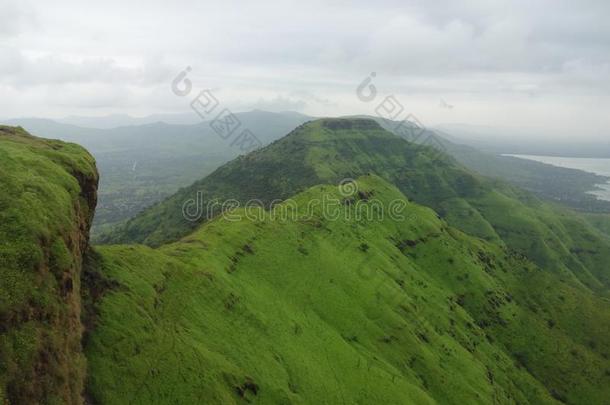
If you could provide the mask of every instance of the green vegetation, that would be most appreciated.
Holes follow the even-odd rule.
[[[242,152],[214,133],[207,123],[180,125],[159,122],[104,129],[86,128],[45,119],[11,119],[13,125],[21,125],[32,133],[49,138],[55,138],[84,145],[95,157],[101,176],[99,191],[99,200],[92,230],[92,241],[97,242],[99,237],[110,232],[117,225],[192,183],[208,175],[221,165],[238,156]],[[473,171],[488,177],[496,177],[529,191],[544,199],[586,212],[610,212],[610,203],[599,200],[587,193],[606,180],[600,176],[576,170],[560,168],[532,161],[494,155],[450,141],[451,136],[440,132],[427,131],[419,140],[424,140],[430,136],[461,164]],[[295,113],[273,113],[261,111],[253,111],[236,114],[242,125],[255,133],[265,145],[280,138],[297,126],[313,118]],[[362,116],[374,120],[391,133],[399,124],[393,121]],[[193,112],[194,122],[199,117]]]
[[[90,394],[101,403],[259,403],[263,404],[374,403],[579,403],[602,403],[610,395],[609,356],[610,302],[541,269],[518,254],[461,233],[438,218],[432,210],[410,203],[397,189],[374,175],[356,179],[362,194],[386,206],[400,198],[407,206],[403,219],[357,220],[353,212],[330,221],[317,210],[312,217],[282,221],[267,214],[259,220],[214,219],[181,241],[155,249],[138,245],[99,247],[98,269],[112,286],[98,303],[99,321],[86,349],[90,367]],[[306,207],[309,201],[327,196],[345,200],[334,185],[312,187],[294,198],[297,207]],[[355,210],[354,204],[342,204],[342,212]]]
[[[88,228],[92,218],[96,198],[97,174],[93,158],[83,149],[77,145],[34,138],[20,128],[0,126],[0,399],[0,403],[79,403],[85,373],[84,360],[81,352],[80,289],[81,258],[88,244]]]
[[[471,171],[489,178],[497,178],[533,193],[544,200],[560,204],[579,211],[594,213],[610,213],[610,202],[597,199],[590,191],[599,189],[598,185],[607,182],[608,178],[584,171],[559,167],[534,161],[501,155],[502,151],[492,152],[485,152],[463,143],[465,139],[456,139],[451,135],[438,130],[425,130],[421,133],[405,131],[403,123],[377,117],[357,116],[375,120],[381,127],[406,139],[421,144],[432,145],[442,152],[445,152]],[[572,153],[579,153],[572,148]],[[416,133],[418,138],[413,139]]]
[[[560,274],[599,292],[607,291],[610,281],[607,265],[610,260],[610,245],[593,226],[566,210],[541,201],[530,194],[500,181],[488,179],[471,172],[452,159],[432,149],[411,143],[388,132],[371,120],[359,119],[325,119],[304,124],[285,137],[260,150],[230,162],[206,177],[140,214],[101,239],[107,243],[143,243],[154,246],[177,240],[193,231],[198,223],[185,220],[181,209],[186,202],[195,198],[201,191],[206,201],[235,199],[243,203],[252,199],[259,199],[268,207],[273,201],[285,199],[315,184],[338,184],[341,179],[374,173],[395,185],[409,198],[419,204],[433,208],[453,226],[469,234],[514,249],[527,256],[541,267]],[[200,222],[207,221],[207,215],[203,215]]]
[[[610,397],[610,241],[606,217],[583,216],[542,201],[521,189],[471,173],[451,158],[394,136],[369,119],[322,119],[302,125],[286,137],[258,151],[240,157],[136,217],[105,238],[109,241],[146,243],[100,246],[88,252],[88,232],[96,197],[97,175],[93,159],[79,146],[34,138],[18,128],[0,128],[0,403],[127,403],[293,404],[358,403],[602,404]],[[260,199],[262,207],[232,209],[229,217],[213,213],[191,223],[183,218],[182,206],[202,190],[205,201]],[[339,200],[332,219],[311,201]],[[336,185],[348,177],[359,190],[347,196]],[[366,219],[355,214],[362,207],[378,215]],[[275,215],[281,207],[294,214],[285,218]],[[400,213],[389,209],[399,201],[406,208]]]
[[[207,122],[199,122],[199,116],[191,110],[196,125],[172,125],[159,122],[143,125],[133,125],[107,129],[85,128],[44,119],[26,119],[12,120],[13,125],[19,125],[39,136],[64,140],[82,145],[95,156],[100,174],[99,199],[92,231],[92,241],[99,234],[117,223],[132,217],[142,210],[171,195],[179,189],[205,176],[221,165],[243,153],[239,147],[231,146],[231,141],[223,139],[216,134]],[[271,113],[260,110],[236,114],[243,127],[252,131],[264,145],[278,139],[309,118],[295,113]]]
[[[610,237],[610,214],[590,214],[586,213],[581,215],[586,219],[587,223],[588,222],[608,237]]]

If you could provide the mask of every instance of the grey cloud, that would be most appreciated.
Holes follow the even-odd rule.
[[[293,111],[299,112],[304,110],[307,106],[306,102],[302,100],[283,96],[279,95],[271,99],[260,99],[252,105],[252,109],[257,109],[274,112]]]
[[[11,0],[0,0],[0,39],[4,38],[8,38],[16,36],[25,29],[35,25],[36,18],[35,14],[25,3]]]
[[[301,99],[307,103],[312,103],[321,105],[329,107],[336,106],[336,102],[334,102],[327,98],[320,97],[313,93],[305,90],[296,90],[291,92],[290,92],[289,96]]]
[[[124,88],[103,84],[93,84],[79,85],[67,84],[69,85],[49,86],[44,98],[48,103],[68,107],[77,105],[81,108],[87,109],[108,108],[114,108],[128,105],[130,96],[130,92]]]
[[[100,83],[106,83],[125,86],[138,86],[162,83],[166,83],[171,76],[173,70],[166,66],[160,58],[152,56],[136,66],[119,65],[114,59],[101,57],[95,58],[88,58],[77,61],[72,61],[57,55],[29,56],[24,55],[21,51],[10,47],[0,48],[2,55],[0,62],[0,72],[4,75],[0,80],[20,87],[35,86],[49,84]]]
[[[29,3],[0,0],[11,7],[0,7],[0,87],[45,103],[0,103],[0,108],[24,116],[51,109],[69,114],[84,106],[105,111],[137,108],[139,114],[150,114],[167,107],[180,108],[185,102],[169,93],[169,81],[187,65],[193,66],[192,80],[196,87],[223,88],[222,96],[227,104],[274,110],[297,110],[313,114],[349,114],[369,111],[354,99],[354,87],[372,71],[378,72],[377,83],[382,94],[399,93],[414,106],[431,105],[430,121],[439,114],[438,101],[442,96],[459,106],[452,113],[464,113],[467,120],[487,120],[504,116],[505,104],[519,106],[522,100],[536,99],[538,114],[518,114],[524,120],[556,115],[554,109],[581,111],[584,101],[595,106],[588,114],[604,123],[603,107],[610,97],[610,7],[609,1],[527,0],[453,0],[319,1],[204,2],[193,0],[181,0],[170,6],[163,2],[109,0],[103,3],[86,4],[75,0]],[[57,98],[46,98],[47,92],[58,92]]]
[[[5,47],[0,45],[0,77],[7,77],[15,75],[22,69],[24,61],[21,52],[11,47]]]

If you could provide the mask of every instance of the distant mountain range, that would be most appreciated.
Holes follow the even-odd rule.
[[[33,122],[39,120],[43,120],[48,123],[52,122],[93,129],[112,129],[120,127],[135,126],[139,126],[162,123],[173,125],[193,125],[201,123],[202,119],[197,114],[191,111],[180,113],[174,113],[152,114],[140,117],[137,117],[125,114],[113,114],[101,116],[69,116],[62,118],[50,119],[35,117],[26,117],[10,119],[0,119],[4,123],[9,124]],[[276,113],[283,116],[305,117],[307,116],[297,112],[287,111]],[[260,110],[253,110],[248,112],[238,112],[237,115],[241,116],[245,113],[259,114],[263,116],[271,113]]]

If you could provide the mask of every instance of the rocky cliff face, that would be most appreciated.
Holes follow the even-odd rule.
[[[19,128],[0,127],[0,403],[57,403],[76,404],[81,403],[86,368],[81,341],[83,330],[81,319],[81,277],[84,257],[88,250],[89,233],[97,198],[98,176],[94,160],[85,150],[76,145],[36,138]]]

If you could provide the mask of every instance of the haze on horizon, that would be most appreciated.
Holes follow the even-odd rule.
[[[260,109],[272,111],[292,110],[315,116],[334,116],[350,114],[374,114],[374,105],[359,101],[354,90],[372,72],[376,73],[374,83],[381,96],[392,94],[426,126],[450,123],[527,128],[546,139],[586,139],[607,140],[610,136],[610,27],[607,23],[610,3],[602,0],[572,1],[439,1],[433,5],[426,1],[334,2],[308,1],[218,2],[181,0],[174,2],[171,10],[161,1],[47,2],[0,0],[0,118],[40,116],[58,118],[70,115],[100,116],[110,114],[142,115],[190,111],[188,101],[170,92],[170,81],[187,66],[193,67],[189,77],[196,89],[211,88],[225,106],[237,111]]]

